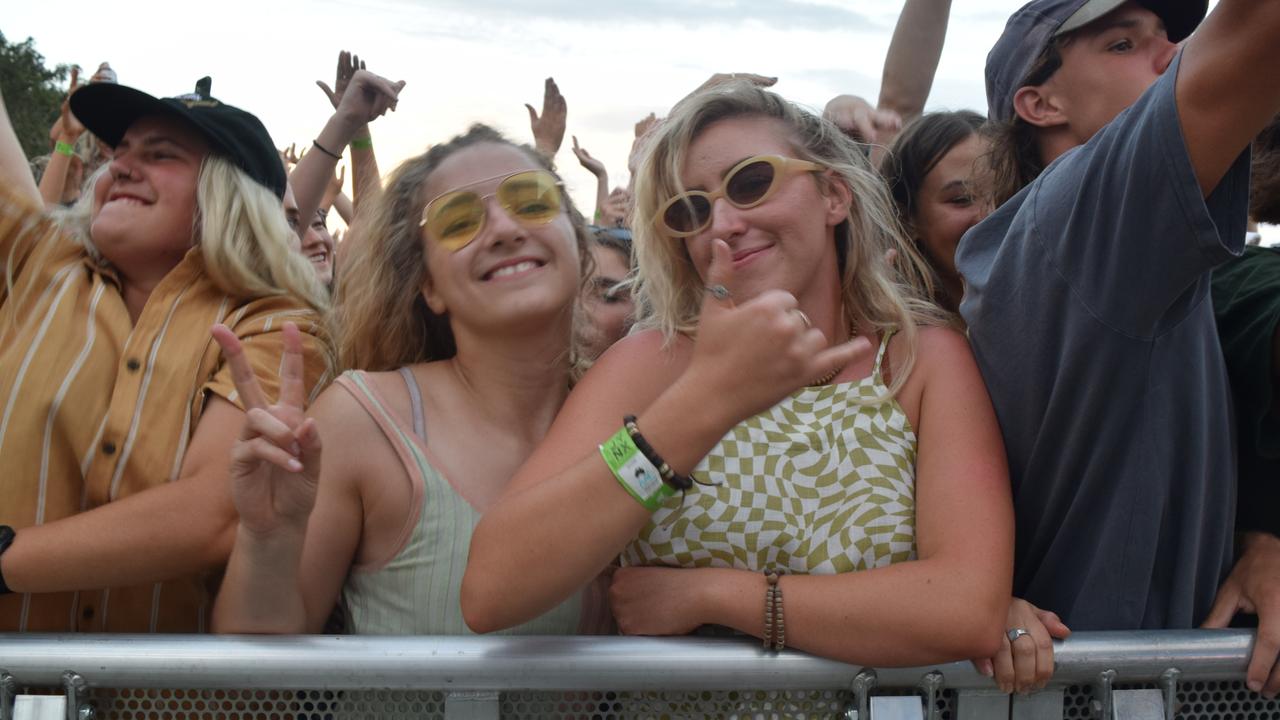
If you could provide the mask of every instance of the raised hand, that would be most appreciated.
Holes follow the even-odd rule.
[[[289,166],[295,165],[299,162],[301,158],[306,152],[306,147],[299,153],[296,147],[296,143],[291,143],[287,149],[281,152],[284,162]]]
[[[590,155],[588,151],[580,147],[576,136],[572,136],[573,144],[572,151],[578,159],[581,165],[593,174],[598,177],[606,174],[606,169],[603,163],[599,160]]]
[[[366,68],[366,63],[350,52],[344,50],[339,53],[334,85],[331,89],[322,79],[315,82],[327,96],[336,111],[355,72]]]
[[[394,82],[366,70],[361,69],[354,72],[339,102],[336,113],[350,126],[351,131],[376,119],[389,111],[395,111],[398,101],[398,95],[405,85],[404,81]]]
[[[877,144],[901,130],[902,119],[895,111],[874,108],[865,98],[851,95],[839,95],[827,103],[823,115],[853,139],[860,142],[871,144]]]
[[[777,77],[772,77],[749,73],[715,73],[697,88],[694,93],[700,92],[717,86],[733,82],[746,82],[759,87],[771,87],[777,82]]]
[[[70,73],[69,90],[61,105],[59,118],[55,122],[50,131],[51,142],[55,143],[60,141],[73,145],[85,131],[85,128],[70,110],[69,101],[72,94],[78,90],[80,86],[78,81],[80,66],[72,66]]]
[[[821,377],[846,366],[858,358],[873,351],[869,340],[862,336],[833,347],[821,331],[811,326],[806,316],[799,310],[796,298],[784,290],[769,290],[740,305],[735,305],[732,295],[734,288],[733,260],[729,246],[718,238],[712,245],[712,257],[705,277],[707,289],[701,308],[692,360],[687,371],[696,381],[691,385],[708,387],[712,396],[730,398],[733,405],[726,405],[735,423],[768,409],[796,390]]]
[[[548,77],[545,82],[543,106],[541,115],[529,104],[525,105],[529,113],[531,127],[536,149],[548,158],[553,158],[561,146],[565,132],[567,113],[567,104],[553,78]]]
[[[608,227],[625,227],[631,206],[631,194],[626,188],[616,187],[610,193],[601,207],[601,216],[600,225]]]
[[[658,125],[660,121],[657,117],[655,113],[652,112],[634,124],[634,136],[637,140],[645,136],[650,130]]]
[[[212,332],[231,370],[236,390],[246,410],[242,432],[232,450],[231,476],[233,500],[239,513],[242,528],[259,535],[269,535],[278,530],[303,532],[316,498],[321,462],[321,443],[314,419],[304,417],[305,390],[301,335],[295,324],[287,321],[282,329],[284,344],[278,402],[269,405],[237,338],[225,325],[214,325]]]

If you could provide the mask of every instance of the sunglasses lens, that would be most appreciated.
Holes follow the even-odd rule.
[[[710,206],[706,197],[699,195],[686,195],[669,204],[663,216],[663,221],[670,230],[683,233],[690,233],[695,232],[705,225],[710,217]]]
[[[511,214],[514,218],[522,222],[536,224],[545,224],[553,220],[561,212],[561,197],[560,190],[553,176],[543,171],[530,171],[513,175],[502,182],[497,191],[499,201]]]
[[[774,182],[776,175],[774,167],[770,162],[759,160],[742,167],[726,180],[725,193],[726,197],[736,205],[747,206],[757,203],[767,195]]]
[[[483,201],[473,192],[458,192],[443,196],[432,203],[427,219],[427,228],[430,235],[445,248],[452,251],[462,248],[473,239],[483,224],[485,212]]]

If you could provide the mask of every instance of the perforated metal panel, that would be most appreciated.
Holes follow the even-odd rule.
[[[1188,681],[1178,684],[1176,716],[1180,720],[1280,720],[1280,700],[1269,700],[1247,689],[1242,681],[1225,682]],[[1069,720],[1094,720],[1097,716],[1093,709],[1094,689],[1090,686],[1072,686],[1067,690],[1064,705],[1064,719]],[[1154,688],[1158,686],[1153,685],[1118,685],[1117,689],[1132,688]]]
[[[345,720],[350,719],[445,720],[446,694],[440,691],[206,690],[94,689],[89,696],[98,711],[97,720],[166,720],[218,718],[233,720]],[[500,711],[503,718],[567,720],[610,720],[730,718],[740,720],[842,718],[854,699],[847,690],[822,691],[706,691],[657,693],[643,692],[508,692],[501,695]],[[1189,682],[1179,684],[1177,717],[1181,720],[1280,720],[1280,700],[1268,700],[1247,690],[1241,682]],[[1064,696],[1064,720],[1095,720],[1093,687],[1070,686]],[[944,689],[937,702],[940,720],[956,719],[956,693]],[[874,694],[912,694],[909,689],[884,688]],[[26,689],[22,692],[61,692],[56,689]]]

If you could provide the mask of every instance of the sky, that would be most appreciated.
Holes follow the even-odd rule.
[[[106,6],[81,0],[60,1],[58,15],[78,21],[50,23],[47,5],[33,2],[8,2],[0,29],[10,42],[32,37],[48,63],[78,64],[90,75],[101,61],[109,61],[123,83],[163,97],[191,91],[197,78],[210,74],[214,97],[258,114],[280,147],[309,145],[333,110],[315,80],[332,83],[339,50],[357,53],[373,72],[406,83],[397,109],[371,126],[381,172],[478,122],[490,123],[515,139],[531,140],[526,102],[540,109],[545,77],[554,76],[568,104],[568,133],[556,162],[572,194],[587,211],[594,206],[595,179],[571,154],[572,137],[608,167],[611,185],[626,185],[626,164],[635,122],[651,111],[663,116],[670,105],[716,72],[748,72],[779,77],[775,88],[782,96],[819,111],[831,97],[844,92],[876,100],[883,60],[902,2],[898,0],[369,0],[220,0],[195,6],[166,0],[124,0],[111,7],[113,17],[93,22]],[[1021,0],[959,0],[954,2],[947,41],[927,109],[985,109],[983,70],[986,53]],[[1265,229],[1267,242],[1280,242],[1280,228]]]

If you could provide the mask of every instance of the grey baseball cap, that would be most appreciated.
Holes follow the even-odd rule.
[[[1013,97],[1024,83],[1036,61],[1054,37],[1081,28],[1119,8],[1127,0],[1032,0],[1011,16],[1003,33],[988,55],[985,72],[989,120],[1007,122],[1014,118]],[[1171,42],[1179,42],[1189,36],[1207,14],[1208,0],[1137,0],[1137,4],[1150,10],[1162,19]]]

